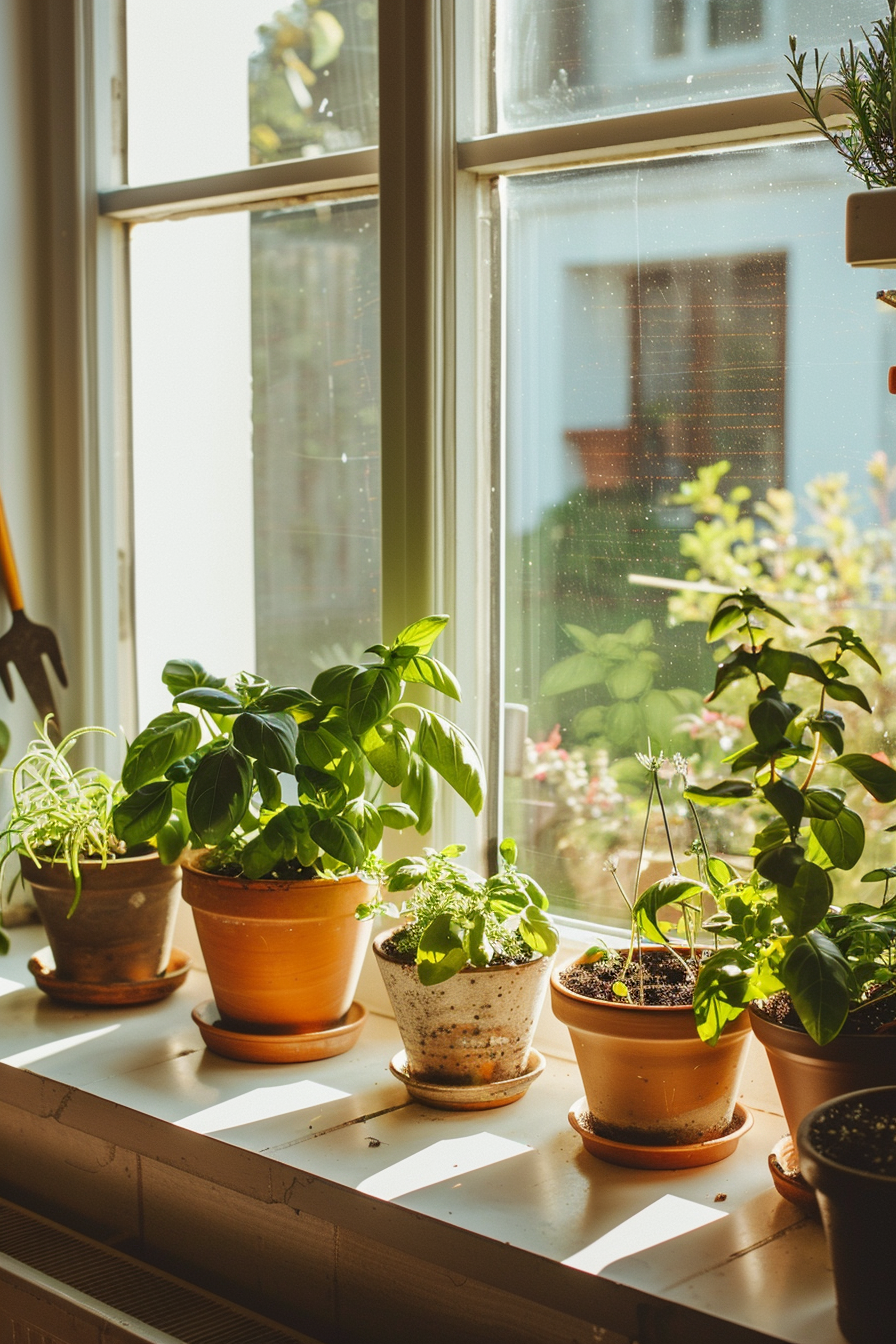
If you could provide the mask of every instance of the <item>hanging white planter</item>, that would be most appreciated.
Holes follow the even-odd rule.
[[[854,267],[896,268],[896,186],[862,191],[848,195],[846,207],[846,261]]]

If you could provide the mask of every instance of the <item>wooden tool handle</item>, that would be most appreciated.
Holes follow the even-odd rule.
[[[2,496],[0,494],[0,571],[11,609],[14,613],[23,610],[24,605],[17,567],[14,557]]]

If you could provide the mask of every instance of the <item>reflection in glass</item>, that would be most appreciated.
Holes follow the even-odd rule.
[[[238,169],[249,164],[325,154],[377,143],[377,0],[289,0],[281,5],[268,0],[127,0],[128,124],[128,172],[130,184],[175,180]]]
[[[703,632],[718,591],[751,584],[787,609],[798,648],[828,623],[865,628],[896,673],[896,551],[893,399],[887,394],[887,367],[896,361],[896,314],[875,303],[875,284],[842,263],[844,197],[850,188],[825,145],[802,145],[512,179],[501,184],[506,244],[506,701],[529,705],[529,748],[522,774],[506,781],[502,831],[521,842],[521,865],[536,875],[560,908],[584,917],[618,919],[622,905],[603,863],[612,854],[630,882],[644,817],[644,772],[634,755],[649,749],[683,753],[693,777],[714,783],[742,728],[746,696],[706,707],[714,666]],[[896,731],[894,676],[888,671],[873,721],[857,710],[853,727],[871,752]],[[708,815],[709,843],[717,850],[743,854],[749,827],[741,810],[729,808]],[[669,870],[661,835],[649,836],[650,881]],[[673,808],[677,853],[691,841],[684,805]]]
[[[880,5],[868,0],[741,0],[496,0],[494,68],[496,81],[496,124],[476,130],[503,130],[578,121],[597,116],[789,90],[785,62],[789,33],[797,33],[801,49],[816,46],[837,50],[880,17]]]
[[[194,656],[221,675],[252,667],[272,680],[310,685],[319,668],[340,661],[340,649],[354,656],[379,637],[379,335],[377,203],[362,199],[346,203],[201,217],[134,228],[131,243],[135,610],[139,710],[141,722],[170,706],[159,675],[167,658]]]

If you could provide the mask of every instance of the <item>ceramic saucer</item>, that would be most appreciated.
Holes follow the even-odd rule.
[[[721,1137],[697,1143],[678,1145],[642,1145],[611,1140],[593,1132],[591,1128],[591,1116],[583,1096],[570,1108],[568,1116],[570,1125],[579,1135],[587,1151],[605,1161],[628,1167],[661,1170],[687,1169],[711,1164],[723,1160],[734,1152],[739,1141],[752,1127],[753,1119],[751,1112],[740,1103],[735,1106],[734,1117],[736,1128]]]
[[[222,1021],[214,999],[209,999],[193,1007],[192,1016],[208,1049],[225,1057],[248,1062],[269,1063],[294,1063],[328,1058],[348,1051],[356,1042],[368,1017],[366,1007],[354,1001],[341,1023],[328,1029],[303,1033],[274,1032],[268,1027],[250,1028],[245,1026],[238,1030]]]
[[[160,1000],[171,994],[183,984],[192,964],[190,957],[182,949],[173,948],[167,969],[163,974],[142,981],[107,983],[89,983],[62,980],[58,977],[49,947],[40,950],[29,959],[28,968],[40,989],[53,1000],[68,1004],[106,1006],[124,1006],[144,1004]]]
[[[391,1061],[389,1067],[393,1075],[404,1084],[413,1099],[435,1108],[451,1110],[486,1110],[510,1104],[521,1098],[532,1083],[544,1072],[545,1058],[539,1051],[532,1049],[528,1057],[526,1071],[516,1078],[481,1084],[443,1084],[424,1081],[413,1077],[408,1070],[406,1053],[402,1049]]]

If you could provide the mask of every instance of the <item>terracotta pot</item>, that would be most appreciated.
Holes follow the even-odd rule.
[[[846,199],[846,260],[851,266],[896,267],[896,188],[878,188],[850,194]]]
[[[565,966],[551,976],[552,1007],[556,1016],[569,1028],[595,1132],[618,1142],[657,1145],[689,1144],[723,1136],[731,1125],[750,1036],[749,1023],[743,1015],[728,1025],[716,1047],[699,1040],[692,1007],[656,1007],[598,1001],[568,990],[559,981]],[[665,956],[661,949],[644,956]]]
[[[781,1025],[765,1017],[752,1004],[749,1013],[753,1030],[766,1049],[788,1126],[795,1145],[799,1126],[807,1113],[834,1097],[861,1089],[878,1087],[896,1079],[896,1032],[877,1035],[841,1035],[824,1047],[817,1045],[804,1029]]]
[[[373,946],[405,1048],[409,1073],[423,1081],[442,1084],[477,1085],[514,1079],[526,1072],[535,1027],[548,984],[553,957],[539,957],[525,965],[467,968],[437,986],[422,986],[416,968],[384,953],[383,945],[395,929],[378,936]]]
[[[326,1030],[339,1025],[351,1006],[367,944],[369,926],[354,917],[357,904],[371,900],[375,886],[357,875],[299,881],[268,879],[253,881],[203,871],[200,853],[184,861],[183,897],[193,910],[198,935],[219,1013],[231,1028],[266,1026],[299,1033]]]
[[[890,1119],[896,1112],[896,1087],[890,1086],[843,1095],[811,1111],[799,1125],[798,1140],[801,1173],[816,1192],[830,1251],[835,1282],[840,1330],[851,1344],[890,1344],[894,1337],[893,1300],[891,1276],[896,1250],[896,1178],[872,1173],[844,1164],[819,1151],[813,1141],[813,1126],[858,1102]]]
[[[103,984],[144,981],[163,973],[169,964],[181,873],[179,865],[163,865],[155,852],[147,855],[111,860],[103,867],[97,859],[81,862],[82,890],[79,903],[71,919],[67,917],[74,898],[74,881],[64,862],[42,862],[39,868],[28,856],[20,856],[22,875],[31,887],[52,950],[58,980],[83,984]]]

